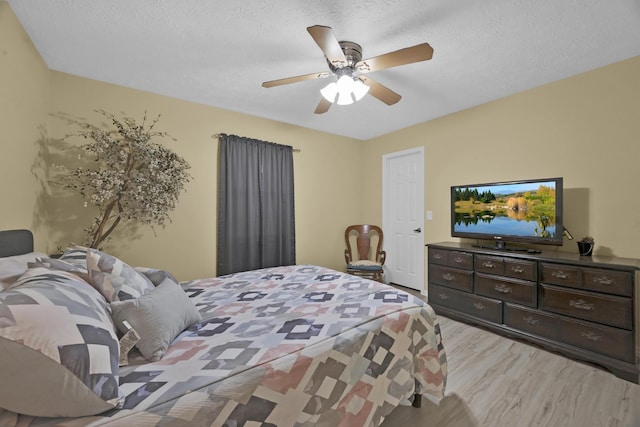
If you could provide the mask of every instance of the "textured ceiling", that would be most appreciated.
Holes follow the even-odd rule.
[[[365,140],[615,62],[640,55],[640,0],[372,0],[347,2],[335,0],[227,0],[7,0],[50,69],[314,129]],[[360,43],[364,59],[427,41],[435,50],[432,60],[379,71],[368,75],[403,96],[399,103],[389,107],[370,95],[352,106],[334,106],[324,115],[313,114],[327,79],[313,80],[267,89],[260,86],[263,81],[328,70],[325,58],[305,28],[317,24],[332,27],[338,39]]]

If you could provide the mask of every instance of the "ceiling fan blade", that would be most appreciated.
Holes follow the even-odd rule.
[[[319,79],[328,77],[332,75],[332,73],[326,72],[320,72],[291,77],[280,79],[264,82],[262,84],[263,87],[268,88],[283,85],[294,83],[307,80]]]
[[[314,112],[316,114],[322,114],[327,112],[331,106],[332,104],[331,102],[322,97]]]
[[[432,58],[434,50],[428,43],[423,43],[411,47],[398,50],[374,57],[360,61],[355,64],[355,68],[361,73],[366,73],[376,71],[407,64],[428,60]]]
[[[374,81],[370,78],[363,76],[358,76],[359,79],[363,81],[363,83],[369,87],[369,92],[367,92],[381,101],[388,105],[392,105],[396,103],[401,99],[400,95],[383,85]]]
[[[347,65],[347,61],[340,45],[333,32],[332,28],[325,26],[315,25],[307,28],[307,30],[326,57],[333,65],[339,68]]]

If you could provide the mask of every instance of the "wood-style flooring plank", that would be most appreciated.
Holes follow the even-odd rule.
[[[422,408],[398,407],[385,420],[382,427],[425,427],[429,426],[464,427],[560,426],[565,427],[640,427],[640,386],[616,377],[602,368],[574,360],[527,343],[501,336],[483,329],[440,316],[443,341],[447,354],[449,373],[445,398],[439,402],[423,399]]]

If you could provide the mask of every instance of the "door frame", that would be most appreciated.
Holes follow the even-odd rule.
[[[425,257],[424,252],[425,230],[425,206],[425,198],[424,194],[425,188],[424,178],[425,174],[424,167],[425,151],[424,146],[419,146],[414,148],[386,154],[382,156],[382,218],[383,230],[390,230],[390,215],[389,211],[390,207],[389,202],[391,189],[389,188],[388,179],[390,168],[390,163],[393,159],[404,156],[418,154],[420,158],[420,163],[421,167],[419,172],[422,176],[421,187],[417,189],[417,197],[416,208],[419,215],[422,232],[421,234],[422,238],[422,252],[416,256],[418,264],[417,267],[418,275],[422,280],[422,288],[421,293],[426,296],[425,281]],[[389,253],[387,258],[390,258]]]

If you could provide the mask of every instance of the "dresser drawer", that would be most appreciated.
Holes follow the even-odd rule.
[[[632,273],[605,269],[597,269],[585,268],[583,271],[583,285],[584,289],[625,296],[632,296],[632,284],[633,280]]]
[[[502,302],[480,296],[443,287],[433,284],[429,284],[428,295],[428,302],[459,311],[484,320],[499,324],[502,324]]]
[[[632,309],[632,302],[630,298],[619,297],[602,294],[592,293],[542,284],[542,299],[540,308],[552,312],[566,315],[607,325],[629,329],[632,329],[633,324]]]
[[[428,262],[441,265],[448,265],[448,255],[450,251],[446,250],[430,248],[428,250]]]
[[[488,297],[521,304],[536,308],[537,303],[535,283],[493,276],[479,273],[475,276],[474,287],[476,293]]]
[[[429,262],[432,263],[464,269],[471,270],[473,269],[473,254],[467,252],[429,248]]]
[[[507,303],[505,309],[504,322],[507,326],[542,337],[558,340],[560,336],[560,331],[557,316],[539,311],[533,310]]]
[[[433,283],[465,291],[472,292],[473,288],[473,271],[458,269],[431,264],[429,267],[428,278],[429,276],[429,283]]]
[[[502,275],[504,274],[504,259],[500,257],[496,257],[480,255],[476,255],[475,262],[475,268],[476,272],[480,272],[489,274]]]
[[[451,251],[449,254],[448,266],[449,265],[453,267],[466,269],[473,270],[473,254],[465,252]]]
[[[537,262],[533,261],[520,260],[512,259],[505,259],[505,266],[504,275],[510,277],[519,279],[532,281],[536,281],[538,272],[537,267]]]
[[[633,349],[633,333],[630,331],[603,326],[571,319],[563,319],[561,325],[561,333],[560,340],[565,343],[588,350],[619,359],[632,363],[634,362]]]
[[[554,264],[542,263],[541,282],[579,288],[581,287],[582,279],[582,269],[577,267]]]

